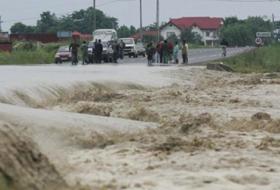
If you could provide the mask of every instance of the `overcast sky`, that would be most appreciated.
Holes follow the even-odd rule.
[[[218,17],[237,16],[240,18],[245,18],[249,16],[266,16],[270,19],[274,12],[276,20],[280,20],[280,1],[266,0],[160,0],[160,17],[161,21],[167,21],[171,18],[174,18],[186,16],[207,16]],[[2,24],[2,28],[7,31],[14,22],[22,22],[26,24],[35,25],[36,21],[39,17],[40,13],[44,11],[50,11],[55,13],[59,16],[69,13],[75,10],[84,9],[92,5],[92,0],[0,0],[0,14],[4,23]],[[105,14],[118,18],[120,24],[139,26],[139,0],[96,0],[98,8],[105,12]],[[143,0],[143,24],[146,25],[153,23],[156,19],[156,0]]]

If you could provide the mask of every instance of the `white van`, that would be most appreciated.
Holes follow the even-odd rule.
[[[97,40],[101,40],[103,42],[109,42],[113,41],[118,40],[117,34],[116,30],[112,29],[98,29],[93,32],[93,41]]]

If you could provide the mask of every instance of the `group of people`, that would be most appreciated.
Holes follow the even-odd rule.
[[[155,45],[152,41],[147,46],[146,50],[148,62],[148,65],[153,65],[151,64],[155,62],[160,63],[167,64],[171,62],[177,64],[179,63],[179,54],[181,50],[182,58],[182,64],[187,64],[188,62],[188,45],[185,39],[181,43],[175,42],[174,44],[170,41],[165,40]]]
[[[92,56],[92,62],[97,63],[101,63],[102,61],[103,46],[101,40],[96,40],[93,45],[92,48],[92,53],[91,58]],[[90,62],[88,52],[88,45],[86,41],[83,41],[82,45],[81,46],[82,63],[82,64],[86,64]],[[73,53],[72,51],[72,55],[73,57]]]
[[[72,55],[72,62],[73,66],[78,64],[78,59],[79,47],[81,51],[82,61],[82,65],[87,64],[91,62],[94,63],[101,63],[103,58],[103,54],[104,48],[101,40],[97,40],[93,43],[92,50],[92,51],[88,51],[88,45],[86,41],[83,41],[81,47],[77,41],[74,41],[70,44],[69,49],[71,51]],[[123,60],[124,54],[125,43],[121,40],[119,44],[117,41],[113,41],[108,44],[112,49],[113,53],[112,58],[113,63],[117,63],[119,58]],[[92,52],[92,55],[87,54],[90,52]],[[89,57],[91,57],[91,60],[89,60]],[[106,58],[109,59],[109,57]]]
[[[111,45],[113,52],[113,61],[114,63],[118,63],[118,59],[123,59],[124,57],[124,53],[125,43],[121,40],[118,44],[118,41],[113,41]]]

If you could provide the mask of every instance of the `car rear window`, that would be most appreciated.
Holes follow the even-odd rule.
[[[126,44],[133,44],[134,42],[134,40],[132,39],[122,39],[122,41]]]
[[[58,51],[61,52],[69,52],[69,48],[67,47],[60,47]]]

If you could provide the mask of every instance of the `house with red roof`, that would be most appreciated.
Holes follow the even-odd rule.
[[[169,36],[176,35],[180,40],[181,33],[186,29],[192,29],[192,32],[195,32],[201,36],[202,40],[205,45],[211,45],[218,44],[219,38],[219,31],[220,29],[223,25],[223,18],[211,17],[181,17],[183,18],[172,19],[165,25],[161,28],[161,35],[164,39],[168,39]]]

